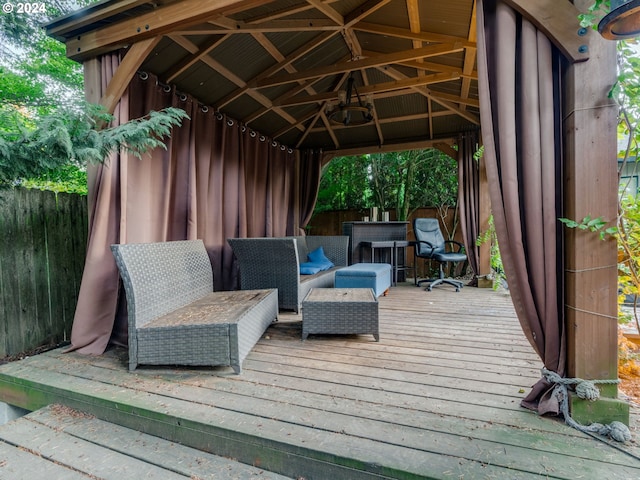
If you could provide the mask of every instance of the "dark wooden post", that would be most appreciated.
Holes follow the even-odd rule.
[[[617,107],[607,95],[616,78],[616,43],[602,39],[596,32],[589,31],[585,36],[585,44],[589,51],[589,61],[568,65],[564,78],[565,119],[564,124],[565,146],[565,217],[578,220],[588,215],[593,218],[601,216],[614,225],[617,215],[617,182],[616,135]],[[601,240],[597,234],[579,229],[566,229],[565,296],[568,348],[568,376],[589,379],[617,379],[617,253],[615,239]],[[629,422],[628,404],[617,400],[617,386],[601,386],[601,400],[593,403],[573,398],[571,404],[573,417],[582,423],[618,421]],[[585,12],[591,0],[575,0],[574,5]]]

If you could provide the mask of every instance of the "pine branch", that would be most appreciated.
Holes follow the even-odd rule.
[[[17,117],[15,113],[2,112],[3,128],[0,132],[0,184],[11,184],[21,179],[38,177],[58,167],[71,164],[85,166],[89,163],[103,162],[114,152],[125,151],[139,158],[145,153],[156,148],[167,148],[164,142],[170,135],[173,127],[181,125],[183,119],[189,118],[183,110],[175,108],[169,108],[123,124],[102,130],[96,130],[97,125],[108,123],[112,118],[99,106],[87,105],[83,111],[60,111],[33,121],[23,117]]]

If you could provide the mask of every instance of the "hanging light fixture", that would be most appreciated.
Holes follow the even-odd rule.
[[[352,71],[347,79],[347,89],[338,92],[339,103],[326,113],[331,123],[349,126],[354,126],[367,124],[373,120],[373,105],[370,99],[363,100],[359,94],[356,86]]]
[[[605,38],[611,40],[621,40],[640,36],[640,0],[610,0],[611,7],[610,12],[598,23],[598,32]]]

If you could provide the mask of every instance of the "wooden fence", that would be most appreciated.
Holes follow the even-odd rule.
[[[44,345],[56,344],[69,339],[84,263],[87,235],[87,211],[86,196],[20,189],[0,189],[0,358],[29,351]]]

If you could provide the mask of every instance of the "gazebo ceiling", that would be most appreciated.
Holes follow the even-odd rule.
[[[155,74],[161,82],[175,85],[178,91],[191,94],[201,102],[286,145],[297,148],[322,148],[326,151],[421,146],[440,141],[447,142],[459,132],[479,127],[475,31],[475,0],[442,1],[438,0],[154,0],[107,0],[53,22],[47,26],[48,34],[66,43],[68,56],[82,62],[105,52],[125,48],[132,54],[137,43],[135,69]],[[373,121],[362,126],[335,124],[328,119],[327,111],[338,103],[338,90],[345,90],[351,71],[359,94],[373,102]]]

